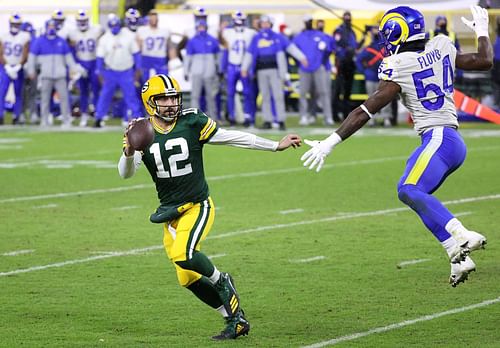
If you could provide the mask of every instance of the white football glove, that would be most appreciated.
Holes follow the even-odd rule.
[[[316,172],[320,171],[324,163],[325,158],[329,155],[332,150],[336,145],[342,141],[339,135],[335,132],[327,138],[322,141],[313,141],[305,139],[304,142],[311,147],[301,158],[301,161],[303,161],[303,165],[307,167],[311,170],[316,167]]]
[[[462,22],[468,27],[475,32],[478,38],[482,36],[489,37],[488,25],[489,21],[488,12],[487,10],[479,6],[470,6],[473,18],[472,21],[465,18],[461,17]]]
[[[17,79],[18,75],[18,70],[16,70],[16,65],[5,65],[4,68],[6,73],[9,77],[9,78],[14,80]]]

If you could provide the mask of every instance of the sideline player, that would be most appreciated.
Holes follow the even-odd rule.
[[[174,264],[180,285],[188,289],[203,302],[220,312],[225,317],[226,327],[220,334],[212,337],[217,340],[232,339],[248,334],[250,327],[240,306],[239,298],[230,275],[219,271],[205,254],[200,251],[201,243],[209,233],[215,217],[215,209],[204,174],[202,154],[204,144],[224,144],[257,150],[278,151],[300,146],[301,140],[299,136],[292,134],[287,135],[279,142],[269,140],[249,133],[219,128],[215,121],[196,108],[182,109],[182,94],[178,82],[168,75],[156,75],[149,79],[142,88],[142,100],[155,130],[154,142],[146,151],[140,152],[131,147],[127,137],[129,129],[134,126],[135,120],[130,123],[125,133],[123,153],[119,161],[118,167],[120,176],[126,178],[133,176],[140,163],[144,163],[156,185],[160,206],[150,217],[151,222],[163,224],[164,234],[163,242],[168,256]]]
[[[404,5],[385,12],[379,27],[380,34],[385,46],[386,56],[379,68],[380,83],[377,90],[359,107],[352,111],[336,132],[322,141],[304,141],[312,147],[300,158],[309,169],[317,167],[316,171],[320,170],[326,157],[338,143],[346,139],[359,129],[379,110],[400,94],[405,105],[411,112],[416,132],[421,136],[422,144],[411,155],[398,185],[398,193],[399,199],[413,209],[446,250],[451,263],[450,284],[454,287],[467,279],[469,272],[475,269],[475,264],[468,255],[472,251],[483,247],[487,239],[480,234],[466,229],[437,198],[432,195],[450,174],[460,167],[466,157],[466,147],[458,131],[458,122],[453,97],[453,77],[456,68],[467,70],[487,70],[491,68],[493,56],[488,31],[488,12],[479,6],[471,6],[473,21],[462,18],[462,22],[475,31],[478,38],[478,53],[458,54],[452,41],[444,35],[439,35],[428,42],[425,38],[424,16],[418,11]]]
[[[167,74],[167,45],[170,34],[168,29],[159,27],[159,22],[157,10],[151,10],[148,14],[149,24],[141,27],[137,31],[137,37],[141,51],[142,75],[143,82],[147,81],[150,76],[157,74]]]
[[[97,67],[96,60],[96,52],[98,40],[103,35],[103,29],[99,26],[90,25],[88,15],[84,10],[80,10],[75,17],[78,28],[69,33],[69,38],[70,44],[74,47],[76,60],[85,70],[85,76],[79,77],[78,82],[80,93],[80,108],[81,112],[80,127],[86,127],[89,117],[89,104],[90,90],[92,90],[92,103],[95,109],[97,105],[100,87],[99,79],[96,72]]]
[[[138,44],[132,32],[128,30],[122,30],[122,26],[118,17],[112,14],[108,16],[108,30],[99,40],[96,53],[96,65],[98,73],[102,78],[102,87],[96,108],[95,121],[94,127],[99,128],[104,125],[103,120],[107,113],[117,86],[121,89],[127,109],[131,111],[133,117],[137,117],[141,115],[141,109],[139,99],[134,88],[134,82],[140,68],[140,56]],[[128,125],[129,114],[122,115],[123,119],[122,123],[124,126]]]
[[[21,118],[23,102],[23,92],[24,74],[23,65],[27,62],[31,37],[28,33],[21,30],[22,20],[21,16],[16,13],[9,18],[9,32],[3,34],[0,38],[0,124],[4,124],[4,104],[10,83],[12,82],[14,86],[15,100],[13,114],[12,124],[22,123]]]
[[[222,33],[222,37],[227,48],[228,52],[228,63],[226,68],[227,98],[227,108],[230,124],[233,125],[236,123],[235,116],[235,103],[236,87],[238,80],[241,80],[243,88],[243,95],[244,99],[243,109],[245,117],[245,122],[248,124],[252,123],[255,118],[256,109],[254,91],[251,80],[248,76],[244,77],[241,76],[241,67],[246,50],[249,46],[256,32],[255,30],[245,26],[246,15],[238,10],[232,17],[233,26],[225,28]]]

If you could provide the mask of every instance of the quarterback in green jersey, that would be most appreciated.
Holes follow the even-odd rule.
[[[151,222],[163,224],[164,235],[163,242],[167,255],[174,265],[180,285],[188,289],[203,302],[215,309],[225,318],[226,325],[220,334],[212,337],[217,340],[232,339],[248,334],[250,326],[240,305],[240,300],[231,275],[219,271],[205,254],[200,251],[201,243],[207,236],[214,221],[215,209],[204,174],[202,151],[204,144],[223,144],[252,149],[278,151],[302,145],[299,135],[289,134],[278,142],[262,138],[250,133],[219,128],[214,121],[196,108],[182,109],[182,94],[178,82],[168,75],[154,75],[142,87],[142,99],[156,134],[153,142],[145,151],[137,151],[129,143],[127,135],[129,130],[134,126],[136,120],[131,121],[125,132],[123,150],[118,166],[120,177],[127,178],[132,177],[140,164],[144,163],[155,183],[160,205],[150,217]]]

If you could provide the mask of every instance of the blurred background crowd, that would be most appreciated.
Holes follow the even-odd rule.
[[[37,1],[21,0],[19,4],[1,4],[0,69],[0,124],[34,124],[48,127],[54,125],[102,128],[110,120],[119,119],[125,126],[130,119],[143,116],[144,112],[140,96],[142,84],[153,74],[169,74],[179,81],[184,93],[184,107],[199,107],[222,125],[286,129],[288,115],[296,115],[300,126],[317,125],[334,126],[376,89],[378,82],[378,67],[383,58],[382,48],[378,44],[378,21],[385,9],[383,1],[378,8],[362,10],[354,4],[329,11],[310,1],[277,1],[274,5],[258,0],[249,5],[246,1],[183,1],[179,0],[149,1],[53,1],[54,9]],[[490,7],[490,35],[495,51],[495,68],[489,73],[455,71],[455,86],[467,95],[477,98],[486,106],[498,111],[500,107],[500,13],[498,1],[481,1],[480,5]],[[474,35],[459,24],[460,15],[468,16],[468,7],[456,9],[434,9],[424,11],[429,38],[440,34],[449,36],[458,50],[475,49]],[[371,124],[389,127],[406,118],[402,105],[395,100],[371,120]]]

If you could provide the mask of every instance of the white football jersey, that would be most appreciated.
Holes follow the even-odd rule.
[[[75,49],[76,57],[81,61],[91,61],[96,59],[96,55],[97,43],[99,38],[103,32],[101,26],[90,26],[87,31],[74,30],[69,33],[69,40],[75,45]]]
[[[379,79],[392,81],[398,84],[401,89],[402,102],[411,113],[415,129],[419,135],[429,128],[441,126],[459,127],[453,96],[453,83],[456,55],[457,51],[452,41],[447,36],[439,35],[427,42],[424,52],[405,52],[384,58],[379,68]]]
[[[64,21],[64,22],[61,27],[57,32],[57,35],[67,40],[69,36],[69,34],[73,29],[68,22],[69,21]]]
[[[137,36],[140,40],[142,42],[141,53],[144,56],[160,58],[165,58],[167,53],[167,41],[170,35],[169,30],[165,28],[153,28],[149,26],[143,26],[138,28],[137,32]]]
[[[8,65],[15,65],[20,64],[22,57],[24,47],[26,43],[30,41],[31,37],[27,32],[20,31],[17,35],[13,35],[9,32],[4,34],[0,36],[0,41],[2,45],[3,51],[3,57]]]
[[[133,54],[138,53],[139,49],[135,36],[129,31],[121,29],[118,35],[114,35],[108,30],[99,40],[97,47],[97,57],[104,58],[105,65],[110,69],[117,71],[123,71],[132,68],[134,64]]]
[[[224,39],[227,43],[228,47],[228,63],[236,65],[241,65],[245,53],[250,44],[250,43],[256,32],[255,30],[245,27],[242,28],[242,30],[238,30],[235,28],[225,28],[222,34]]]

